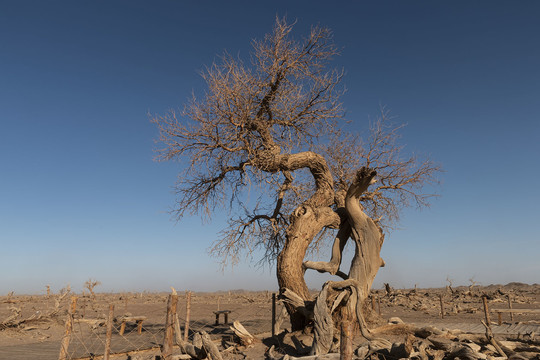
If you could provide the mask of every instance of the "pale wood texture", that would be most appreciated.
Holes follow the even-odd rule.
[[[165,328],[165,332],[162,349],[162,355],[165,360],[169,360],[172,355],[174,340],[174,324],[176,315],[177,307],[178,295],[169,295],[167,306],[167,311]]]
[[[347,306],[341,308],[340,313],[341,317],[340,332],[341,330],[340,339],[340,360],[353,360],[353,323],[350,312]]]
[[[369,294],[374,279],[379,268],[385,264],[380,257],[380,252],[384,239],[382,231],[364,212],[358,200],[373,182],[376,172],[367,168],[363,168],[358,171],[354,180],[347,191],[344,202],[348,221],[346,226],[350,228],[350,235],[355,243],[355,254],[352,260],[350,271],[345,280],[336,282],[332,281],[327,282],[319,296],[326,297],[326,289],[341,291],[346,291],[350,294],[346,304],[348,309],[355,314],[360,327],[361,334],[366,338],[371,339],[371,334],[365,322],[362,312],[362,307]],[[304,267],[310,269],[313,265],[317,271],[329,268],[335,273],[339,272],[334,265],[341,256],[336,249],[343,250],[343,238],[338,237],[335,241],[331,261],[326,264],[319,262],[305,262]],[[319,342],[327,343],[328,330],[324,334],[315,332],[313,348],[314,354],[323,354],[328,351],[325,345],[321,346]],[[326,317],[317,318],[317,311],[315,321],[325,321]],[[320,328],[329,329],[327,324],[321,323]],[[314,328],[317,329],[317,323]]]
[[[325,285],[317,297],[314,309],[314,326],[313,330],[314,334],[314,340],[310,355],[326,354],[331,349],[333,338],[334,326],[331,315],[326,303],[327,299],[328,287]]]
[[[258,340],[250,333],[245,328],[239,321],[234,321],[233,325],[230,328],[240,340],[241,344],[245,346],[248,346],[254,343],[254,342]]]
[[[207,356],[209,360],[223,360],[218,348],[210,338],[208,334],[206,332],[202,331],[201,333],[202,341],[203,346],[206,352]]]
[[[512,310],[512,300],[510,295],[507,296],[508,304],[508,308],[511,310]],[[513,313],[511,312],[510,314],[510,318],[512,322],[514,319]]]
[[[67,358],[69,344],[71,339],[71,335],[73,324],[73,318],[76,308],[77,301],[77,297],[73,296],[71,298],[71,302],[66,319],[64,334],[61,345],[59,356],[59,360],[66,360]]]
[[[111,345],[112,333],[114,314],[114,305],[111,304],[109,307],[109,311],[107,319],[106,338],[103,360],[109,360],[110,353],[111,349]]]

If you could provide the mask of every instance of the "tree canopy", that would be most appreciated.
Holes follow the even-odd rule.
[[[278,18],[272,31],[262,41],[253,40],[253,49],[248,63],[226,54],[202,73],[208,89],[200,99],[194,96],[180,113],[173,112],[151,119],[159,127],[161,147],[158,151],[158,160],[177,160],[186,164],[176,183],[177,200],[175,214],[179,220],[186,214],[198,214],[207,218],[218,208],[230,209],[231,218],[209,250],[224,262],[236,263],[242,254],[252,254],[257,248],[264,251],[263,261],[275,262],[278,285],[296,300],[287,305],[293,330],[301,329],[311,323],[312,316],[306,313],[305,301],[312,301],[303,275],[307,269],[339,275],[355,295],[355,302],[348,305],[356,312],[364,334],[368,334],[359,311],[380,266],[385,263],[378,256],[384,239],[383,231],[398,220],[400,210],[409,205],[426,206],[432,194],[423,191],[424,185],[437,182],[436,177],[439,167],[430,160],[404,154],[404,148],[398,143],[400,126],[393,125],[385,108],[370,126],[369,136],[364,138],[344,127],[344,109],[341,102],[343,72],[330,67],[331,61],[338,53],[329,28],[313,27],[306,38],[296,39],[292,36],[292,25]],[[304,261],[308,250],[318,248],[322,239],[334,238],[331,260],[327,262]],[[349,238],[355,241],[356,254],[348,274],[340,269],[343,249]]]
[[[297,41],[292,35],[293,26],[284,19],[276,19],[275,28],[261,40],[252,41],[253,51],[248,63],[225,54],[201,74],[207,85],[207,91],[200,99],[194,96],[181,113],[171,111],[163,116],[155,116],[152,120],[159,127],[161,147],[158,151],[158,160],[179,160],[187,165],[179,176],[176,187],[177,201],[174,215],[180,220],[184,214],[198,214],[207,218],[219,207],[232,209],[234,214],[210,251],[225,261],[236,262],[242,251],[252,252],[256,248],[264,248],[267,260],[274,260],[284,244],[290,214],[301,202],[310,201],[336,207],[342,206],[343,196],[356,170],[364,164],[378,172],[378,185],[360,197],[362,204],[371,217],[388,226],[398,220],[400,208],[411,205],[425,206],[432,195],[421,192],[424,184],[436,182],[434,175],[440,168],[429,160],[420,160],[413,156],[405,156],[398,142],[400,126],[393,126],[385,108],[371,124],[369,138],[363,139],[357,134],[346,133],[341,128],[345,113],[341,101],[343,71],[330,68],[331,59],[339,54],[328,28],[314,26],[307,37]],[[251,200],[247,203],[247,192]]]

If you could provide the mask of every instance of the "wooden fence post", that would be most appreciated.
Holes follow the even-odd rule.
[[[68,349],[71,337],[72,330],[73,324],[73,317],[76,309],[77,297],[72,295],[71,299],[71,303],[66,320],[65,326],[65,330],[63,338],[61,343],[61,347],[59,355],[59,360],[67,360]]]
[[[441,319],[444,319],[444,310],[443,297],[441,293],[439,296],[440,303],[441,315]]]
[[[114,305],[111,304],[109,307],[109,312],[107,320],[106,338],[104,354],[103,360],[109,360],[111,346],[112,332],[113,325],[114,309]]]
[[[167,312],[165,328],[165,332],[163,344],[162,349],[162,356],[165,360],[169,360],[172,355],[174,340],[174,325],[176,316],[178,296],[171,294],[168,299],[167,308]]]
[[[489,327],[491,324],[488,305],[487,298],[487,296],[483,295],[482,297],[484,309],[486,322],[486,323]]]
[[[191,302],[191,291],[186,291],[186,315],[184,333],[184,341],[186,342],[188,341],[189,327],[190,318]]]
[[[513,309],[512,304],[511,297],[509,293],[508,296],[508,306],[511,311]],[[513,323],[514,319],[513,312],[510,312],[510,318]]]
[[[274,293],[272,293],[272,337],[275,337],[275,333],[276,317],[276,294]]]

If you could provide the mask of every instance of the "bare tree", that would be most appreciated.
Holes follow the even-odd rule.
[[[174,213],[179,220],[186,214],[197,214],[207,218],[218,208],[227,208],[233,215],[220,237],[211,247],[211,252],[226,263],[236,263],[241,256],[262,249],[266,260],[277,263],[277,276],[280,287],[291,290],[304,300],[311,300],[304,278],[306,252],[328,238],[339,238],[334,247],[340,255],[348,236],[342,229],[349,222],[345,206],[346,194],[362,165],[377,173],[377,185],[363,191],[356,199],[378,227],[385,228],[397,221],[400,208],[410,205],[424,206],[432,195],[421,192],[424,184],[436,182],[434,175],[440,169],[429,160],[420,161],[415,157],[403,157],[403,147],[398,145],[400,127],[392,126],[386,109],[372,122],[369,137],[364,140],[339,128],[344,112],[340,100],[343,90],[340,84],[344,72],[329,68],[330,61],[338,54],[329,29],[314,26],[304,39],[296,40],[291,36],[292,26],[283,19],[277,19],[273,31],[260,41],[253,41],[253,51],[248,64],[226,54],[202,73],[209,89],[200,100],[194,96],[181,113],[172,112],[152,118],[160,133],[157,160],[181,160],[185,165],[176,185],[177,203]],[[308,321],[304,313],[289,305],[293,329],[303,328]],[[333,258],[332,273],[337,273],[341,258]]]
[[[479,285],[479,283],[478,282],[474,280],[474,276],[469,279],[470,284],[468,288],[469,290],[469,292],[471,295],[474,290],[474,287]]]
[[[452,279],[448,276],[447,275],[446,281],[448,282],[447,289],[448,290],[449,290],[452,295],[454,293],[453,284],[454,280]]]
[[[84,287],[90,292],[91,296],[91,297],[95,299],[95,295],[94,290],[95,287],[101,284],[101,282],[96,280],[90,279],[89,280],[85,282]]]

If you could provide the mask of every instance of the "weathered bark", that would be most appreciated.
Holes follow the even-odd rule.
[[[208,360],[223,360],[223,358],[220,353],[218,348],[211,339],[209,335],[204,331],[201,332],[202,343],[207,355]]]
[[[343,281],[335,282],[331,281],[326,284],[324,290],[328,287],[334,290],[339,290],[343,291],[348,288],[351,292],[347,305],[355,314],[360,327],[361,334],[366,338],[371,339],[371,334],[365,322],[362,312],[363,303],[368,296],[370,289],[378,270],[384,263],[380,257],[380,252],[384,237],[380,229],[363,211],[359,202],[360,197],[374,181],[375,172],[363,167],[358,172],[345,197],[345,206],[348,217],[348,224],[341,227],[342,234],[336,238],[331,261],[327,263],[319,262],[305,262],[304,266],[318,271],[327,270],[332,273],[339,273],[335,266],[340,262],[344,241],[343,232],[349,233],[346,227],[350,226],[350,233],[355,243],[355,252],[347,279]],[[314,349],[319,347],[318,342],[325,340],[315,334],[314,343]]]
[[[113,322],[114,314],[114,305],[111,304],[109,307],[109,311],[107,319],[106,338],[105,348],[104,353],[103,360],[109,360],[110,358],[111,343],[112,337]]]
[[[328,353],[332,345],[334,328],[331,314],[327,306],[327,287],[323,287],[317,298],[314,310],[314,334],[318,341],[314,341],[310,354],[311,355],[325,354]]]
[[[302,263],[307,249],[312,237],[316,235],[313,224],[315,223],[315,214],[311,207],[303,206],[296,210],[291,217],[291,224],[287,232],[287,239],[283,249],[277,259],[277,269],[278,283],[281,288],[286,288],[293,291],[305,300],[310,299],[309,292],[303,276],[304,274]]]
[[[304,269],[303,262],[308,246],[318,233],[326,226],[335,226],[339,221],[339,216],[329,207],[327,201],[320,206],[310,205],[315,203],[314,196],[310,201],[298,207],[291,216],[291,224],[287,230],[287,239],[283,249],[277,259],[277,274],[279,287],[292,290],[304,300],[311,300],[307,286],[304,279]],[[292,305],[285,304],[291,318],[291,325],[293,331],[299,330],[305,328],[309,321],[303,314],[298,312]]]
[[[309,321],[313,319],[313,313],[312,309],[313,305],[311,301],[307,301],[289,289],[283,287],[280,292],[280,298],[283,302],[286,310],[288,306],[295,310],[294,311],[299,313]]]
[[[503,351],[502,347],[498,341],[495,338],[491,329],[491,325],[487,322],[481,321],[484,326],[486,330],[485,334],[488,341],[494,346],[497,351],[502,357],[506,357],[507,356],[505,352]],[[485,301],[486,303],[485,297],[483,299],[485,304]]]
[[[286,232],[286,239],[285,244],[277,259],[277,277],[280,288],[286,288],[293,291],[305,300],[310,300],[309,292],[304,279],[304,269],[302,264],[308,247],[317,234],[326,226],[338,226],[340,221],[339,217],[330,207],[334,201],[334,184],[332,174],[323,156],[312,152],[309,151],[290,155],[271,155],[272,161],[266,161],[257,166],[262,170],[271,172],[282,171],[292,171],[303,168],[308,168],[314,179],[316,190],[312,197],[295,209],[290,218],[290,224]],[[288,304],[287,309],[291,317],[291,323],[293,331],[304,328],[307,324],[308,320]]]
[[[279,255],[277,261],[277,265],[278,283],[281,288],[290,288],[301,294],[304,299],[309,299],[309,294],[307,286],[304,281],[302,267],[298,265],[298,260],[301,264],[303,254],[305,254],[304,244],[299,241],[291,241],[288,246],[287,243]],[[297,311],[294,307],[287,303],[284,305],[289,313],[292,331],[303,329],[308,323],[308,319],[302,314]]]
[[[74,315],[76,307],[77,301],[77,297],[72,295],[71,300],[71,304],[68,310],[68,314],[66,319],[64,335],[61,342],[61,347],[59,356],[59,360],[63,360],[67,359],[68,355],[68,348],[71,338],[71,334],[73,325]]]
[[[174,325],[178,299],[178,295],[171,294],[168,298],[165,331],[162,349],[162,357],[167,360],[171,358],[173,350],[174,336]]]
[[[343,306],[340,311],[341,322],[340,327],[340,360],[352,360],[353,356],[353,348],[352,344],[353,336],[353,323],[351,314],[350,310],[347,306]]]
[[[357,177],[349,189],[345,201],[346,208],[351,226],[352,232],[352,237],[356,244],[355,251],[355,255],[352,261],[349,276],[350,279],[355,279],[359,284],[359,294],[362,298],[362,302],[368,295],[375,277],[379,268],[385,264],[380,256],[380,252],[384,239],[381,229],[375,224],[373,220],[366,215],[360,206],[359,199],[362,194],[374,180],[376,172],[363,168],[357,173]]]
[[[308,261],[304,262],[304,267],[307,269],[312,269],[322,273],[327,272],[333,275],[337,275],[347,280],[348,276],[339,270],[341,263],[342,257],[342,253],[347,241],[351,235],[351,228],[348,219],[344,219],[344,220],[341,224],[337,235],[332,248],[331,260],[328,262],[318,261],[320,262]]]
[[[276,320],[275,325],[275,333],[277,334],[281,333],[281,327],[283,323],[288,316],[288,313],[285,307],[282,307],[279,315]]]

